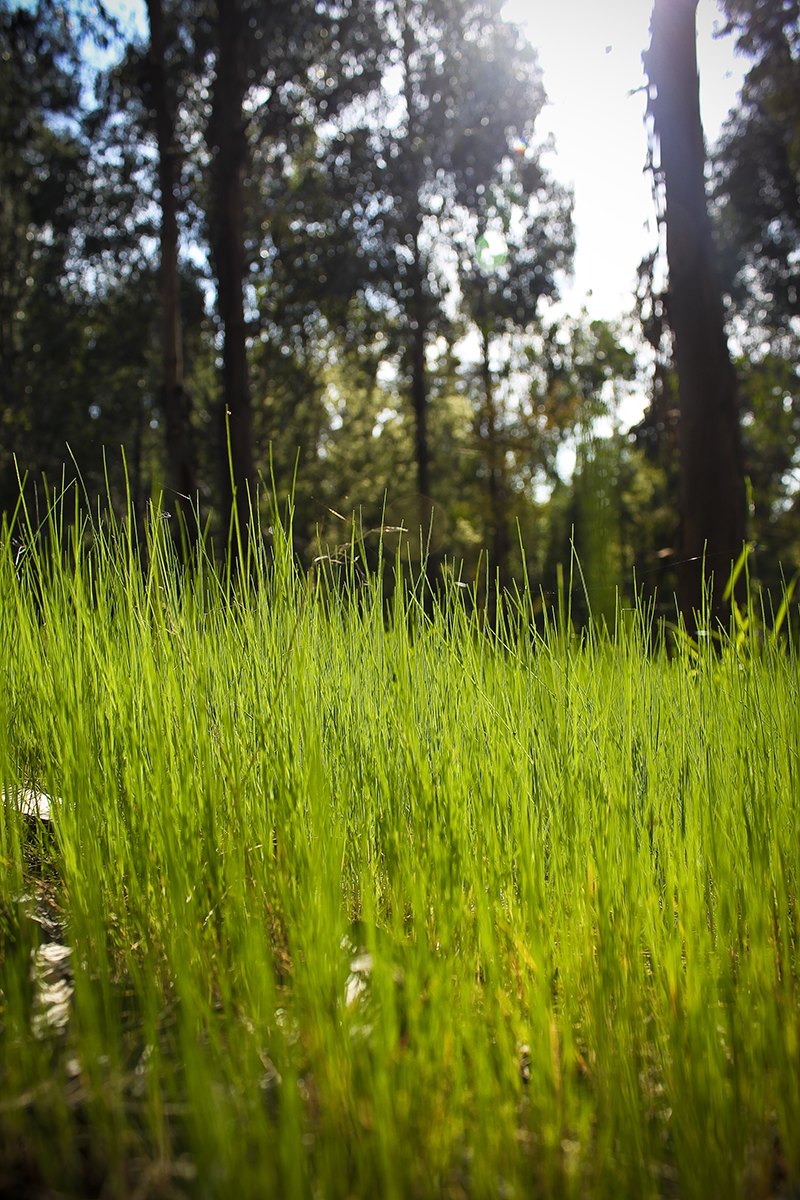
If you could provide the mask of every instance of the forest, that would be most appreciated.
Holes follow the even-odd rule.
[[[492,0],[148,0],[138,41],[102,3],[0,3],[0,1158],[0,1196],[36,1200],[526,1200],[797,1200],[800,1189],[800,722],[798,701],[800,126],[800,14],[797,0],[725,0],[719,17],[748,63],[740,98],[715,146],[705,146],[699,106],[694,0],[655,0],[643,60],[648,119],[641,140],[661,228],[661,255],[642,261],[630,309],[613,321],[554,315],[577,251],[572,192],[548,170],[540,125],[547,87],[534,49]],[[626,429],[620,405],[634,387],[650,397],[643,420]]]
[[[680,297],[697,293],[695,265],[682,292],[676,264],[659,292],[652,258],[641,263],[637,291],[617,322],[549,315],[576,251],[571,192],[543,167],[538,126],[547,91],[535,49],[502,15],[499,1],[280,0],[268,6],[245,0],[147,0],[147,35],[126,43],[118,18],[104,5],[3,2],[0,12],[0,263],[0,507],[12,521],[21,490],[38,506],[78,479],[82,501],[122,511],[130,501],[140,524],[154,501],[171,522],[175,540],[211,539],[222,553],[235,509],[241,529],[257,514],[262,538],[291,496],[294,549],[305,565],[357,537],[374,557],[379,541],[482,588],[532,586],[548,602],[575,549],[598,614],[637,591],[673,615],[682,563],[705,556],[723,583],[746,541],[752,582],[775,597],[800,564],[797,482],[800,208],[798,6],[790,0],[725,0],[720,16],[749,64],[743,90],[717,144],[690,152],[679,129],[673,159],[702,171],[700,218],[717,313],[709,330]],[[717,346],[730,401],[698,425],[680,375],[680,321],[703,347]],[[669,225],[669,174],[656,99],[642,132],[642,163],[649,156],[660,219]],[[681,53],[696,74],[689,42],[658,66],[656,8],[648,69],[652,96],[680,86]],[[635,383],[651,397],[643,421],[623,433],[617,415],[619,397]],[[730,458],[721,491],[710,463],[724,441]],[[726,534],[716,529],[721,511],[736,514]],[[564,446],[573,450],[574,471],[562,468]],[[705,501],[690,477],[709,481]]]

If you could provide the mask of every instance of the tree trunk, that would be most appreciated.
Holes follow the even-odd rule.
[[[159,276],[162,325],[163,387],[163,407],[166,430],[166,444],[173,485],[187,535],[192,541],[196,537],[198,525],[195,507],[197,503],[196,460],[190,421],[191,399],[184,385],[178,269],[178,228],[175,192],[176,160],[174,125],[170,101],[165,58],[164,14],[161,0],[146,0],[150,28],[149,73],[159,156],[159,182],[161,198],[160,267]]]
[[[425,311],[425,299],[421,292],[420,284],[416,313],[415,327],[413,331],[412,360],[412,401],[415,417],[415,442],[417,463],[418,491],[421,497],[428,498],[430,493],[428,432],[427,431],[427,370],[425,358],[425,336],[426,332]],[[421,511],[427,512],[427,508],[423,505]]]
[[[217,0],[218,50],[208,142],[212,156],[211,183],[210,241],[217,284],[217,309],[223,329],[223,386],[222,429],[224,515],[226,533],[235,512],[243,541],[247,538],[256,481],[253,452],[252,408],[249,382],[244,309],[245,241],[245,185],[250,159],[243,105],[247,87],[243,16],[237,0]]]
[[[410,268],[411,282],[414,296],[411,353],[411,396],[415,419],[415,447],[417,466],[417,489],[420,499],[419,504],[420,524],[424,538],[428,531],[424,527],[431,516],[426,501],[430,496],[429,455],[427,424],[428,386],[425,353],[428,322],[428,307],[424,284],[426,269],[420,243],[422,228],[422,217],[419,206],[420,176],[416,160],[419,153],[411,59],[416,49],[415,35],[411,25],[406,20],[403,27],[404,96],[406,107],[406,141],[415,179],[409,187],[413,207],[409,213],[409,228],[413,246],[413,261]]]
[[[505,464],[498,441],[497,417],[490,363],[490,342],[487,330],[482,330],[482,374],[483,378],[485,441],[485,460],[488,482],[491,535],[491,569],[501,591],[507,584],[508,555],[509,549],[507,523]]]
[[[668,316],[673,333],[680,399],[680,508],[682,540],[679,568],[679,603],[688,631],[696,631],[706,588],[710,594],[710,617],[726,624],[730,611],[722,596],[733,564],[741,553],[745,535],[746,505],[735,372],[728,352],[720,287],[715,265],[713,239],[704,186],[705,149],[699,107],[699,83],[696,57],[695,0],[654,0],[651,24],[651,48],[643,55],[651,89],[650,110],[660,148],[660,173],[665,185],[669,289]]]

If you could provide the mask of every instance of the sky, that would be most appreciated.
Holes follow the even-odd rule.
[[[658,244],[650,175],[643,171],[647,150],[642,52],[649,45],[650,0],[509,0],[504,15],[523,26],[539,53],[549,103],[536,122],[536,141],[543,141],[552,131],[556,151],[543,160],[559,182],[574,185],[577,244],[574,280],[562,288],[563,310],[577,316],[584,304],[592,317],[612,319],[630,310],[638,262]],[[740,88],[748,60],[735,55],[733,37],[713,38],[713,31],[724,23],[716,0],[699,0],[697,19],[701,112],[707,144],[713,144]]]

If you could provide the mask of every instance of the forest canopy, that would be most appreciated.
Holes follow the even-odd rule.
[[[146,34],[126,40],[111,11],[87,4],[0,3],[0,508],[12,516],[22,483],[31,500],[76,480],[92,505],[132,506],[139,522],[156,501],[191,538],[203,529],[223,547],[232,516],[245,528],[256,496],[266,537],[273,503],[292,503],[295,552],[308,564],[324,548],[348,543],[354,529],[376,551],[381,525],[426,531],[438,568],[509,587],[523,578],[550,597],[575,545],[596,613],[613,617],[616,593],[637,585],[671,610],[685,522],[679,467],[681,392],[674,365],[675,292],[657,292],[652,262],[642,264],[639,291],[616,322],[552,315],[575,252],[571,191],[547,169],[541,119],[547,89],[535,48],[494,1],[275,0],[147,0]],[[798,5],[784,0],[725,0],[723,18],[750,65],[739,102],[704,162],[705,194],[737,390],[747,540],[755,549],[755,575],[773,590],[800,565],[796,464],[800,401],[797,373],[800,143]],[[643,422],[626,432],[617,417],[620,398],[635,385],[651,395]],[[420,537],[409,536],[404,553],[419,556]]]

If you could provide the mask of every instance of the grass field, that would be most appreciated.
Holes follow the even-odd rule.
[[[398,592],[388,621],[379,584],[351,571],[335,586],[298,572],[280,535],[254,586],[238,587],[208,565],[181,579],[156,519],[145,573],[123,526],[77,535],[61,565],[44,550],[20,554],[8,537],[0,548],[0,774],[7,800],[0,808],[0,1194],[12,1196],[195,1197],[797,1197],[800,1193],[800,793],[798,668],[789,643],[765,637],[717,649],[645,645],[641,614],[621,613],[616,636],[574,636],[566,618],[536,635],[522,600],[504,629],[492,631],[454,595],[426,613],[413,587]],[[18,811],[17,787],[37,788],[55,799],[49,824]]]

